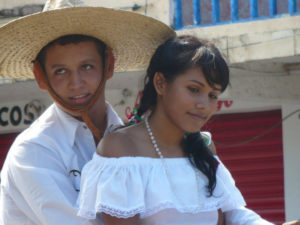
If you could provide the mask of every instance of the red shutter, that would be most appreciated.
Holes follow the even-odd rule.
[[[18,134],[19,133],[13,133],[11,134],[4,134],[0,135],[0,170],[1,170],[8,151],[15,138]]]
[[[245,143],[241,145],[235,145],[238,143],[242,143],[261,134],[280,121],[282,119],[280,110],[267,111],[250,113],[223,114],[216,115],[210,120],[204,129],[209,130],[212,134],[217,149],[217,153],[221,159],[228,168],[232,174],[247,203],[247,207],[254,210],[264,218],[276,224],[281,224],[285,221],[284,202],[284,187],[283,164],[282,128],[281,123],[265,135],[249,143]]]

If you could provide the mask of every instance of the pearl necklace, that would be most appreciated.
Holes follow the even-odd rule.
[[[169,172],[165,159],[158,146],[155,139],[149,124],[148,117],[147,115],[145,118],[145,124],[147,131],[152,143],[155,150],[157,154],[162,161],[163,166],[165,170],[166,174],[168,180],[172,191],[174,196],[176,197],[179,202],[181,202],[180,198],[178,196],[174,190],[173,186],[172,188],[172,183],[170,177]],[[198,170],[194,168],[196,178],[197,188],[197,192],[199,203],[200,205],[201,199],[200,195],[199,178],[199,172]]]
[[[154,137],[148,121],[148,115],[145,119],[145,123],[146,127],[147,130],[152,143],[156,152],[161,159],[165,159],[164,158],[161,152],[160,151],[158,146]]]

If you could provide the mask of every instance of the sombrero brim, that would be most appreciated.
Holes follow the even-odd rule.
[[[32,60],[34,60],[38,53],[47,43],[59,37],[70,34],[82,34],[92,36],[101,40],[113,49],[113,52],[116,59],[115,64],[115,72],[130,71],[136,71],[145,69],[148,64],[151,57],[158,45],[167,39],[175,35],[175,33],[170,27],[159,21],[152,18],[135,13],[121,10],[117,10],[99,7],[74,7],[42,12],[21,18],[11,22],[5,25],[0,28],[0,78],[12,78],[16,79],[33,78],[32,67]]]

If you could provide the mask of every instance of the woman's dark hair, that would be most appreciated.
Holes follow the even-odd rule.
[[[137,114],[140,117],[149,110],[154,111],[157,103],[157,94],[153,83],[153,79],[156,72],[160,72],[164,75],[166,82],[170,83],[179,75],[185,72],[189,69],[197,67],[201,68],[206,79],[209,85],[213,87],[216,84],[221,85],[221,91],[223,92],[226,88],[229,82],[229,68],[225,59],[219,49],[210,41],[200,39],[194,36],[184,35],[170,39],[158,47],[151,59],[144,82],[145,84],[139,108]],[[218,163],[210,150],[201,136],[200,132],[191,133],[183,138],[182,145],[185,152],[188,156],[192,164],[203,173],[208,179],[208,185],[207,185],[209,196],[212,196],[216,183],[216,171]]]
[[[50,42],[45,46],[41,49],[36,58],[36,61],[38,61],[45,73],[45,71],[46,53],[49,48],[57,44],[62,45],[72,44],[76,44],[87,41],[92,41],[96,44],[99,55],[102,57],[102,61],[103,65],[105,65],[106,53],[106,44],[100,40],[91,36],[84,35],[78,34],[71,34],[73,35],[68,35],[62,36]]]

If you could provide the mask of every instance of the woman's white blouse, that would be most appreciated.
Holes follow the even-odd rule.
[[[95,154],[92,160],[86,164],[82,172],[81,189],[78,201],[79,210],[77,215],[91,219],[95,218],[97,213],[103,212],[119,218],[127,218],[139,214],[142,224],[204,224],[208,225],[217,223],[217,210],[220,209],[224,212],[245,206],[245,202],[240,192],[236,187],[233,179],[228,171],[220,161],[217,170],[217,181],[213,196],[209,197],[206,187],[208,181],[204,174],[196,171],[187,158],[165,158],[167,173],[161,159],[156,158],[136,157],[106,158]]]

